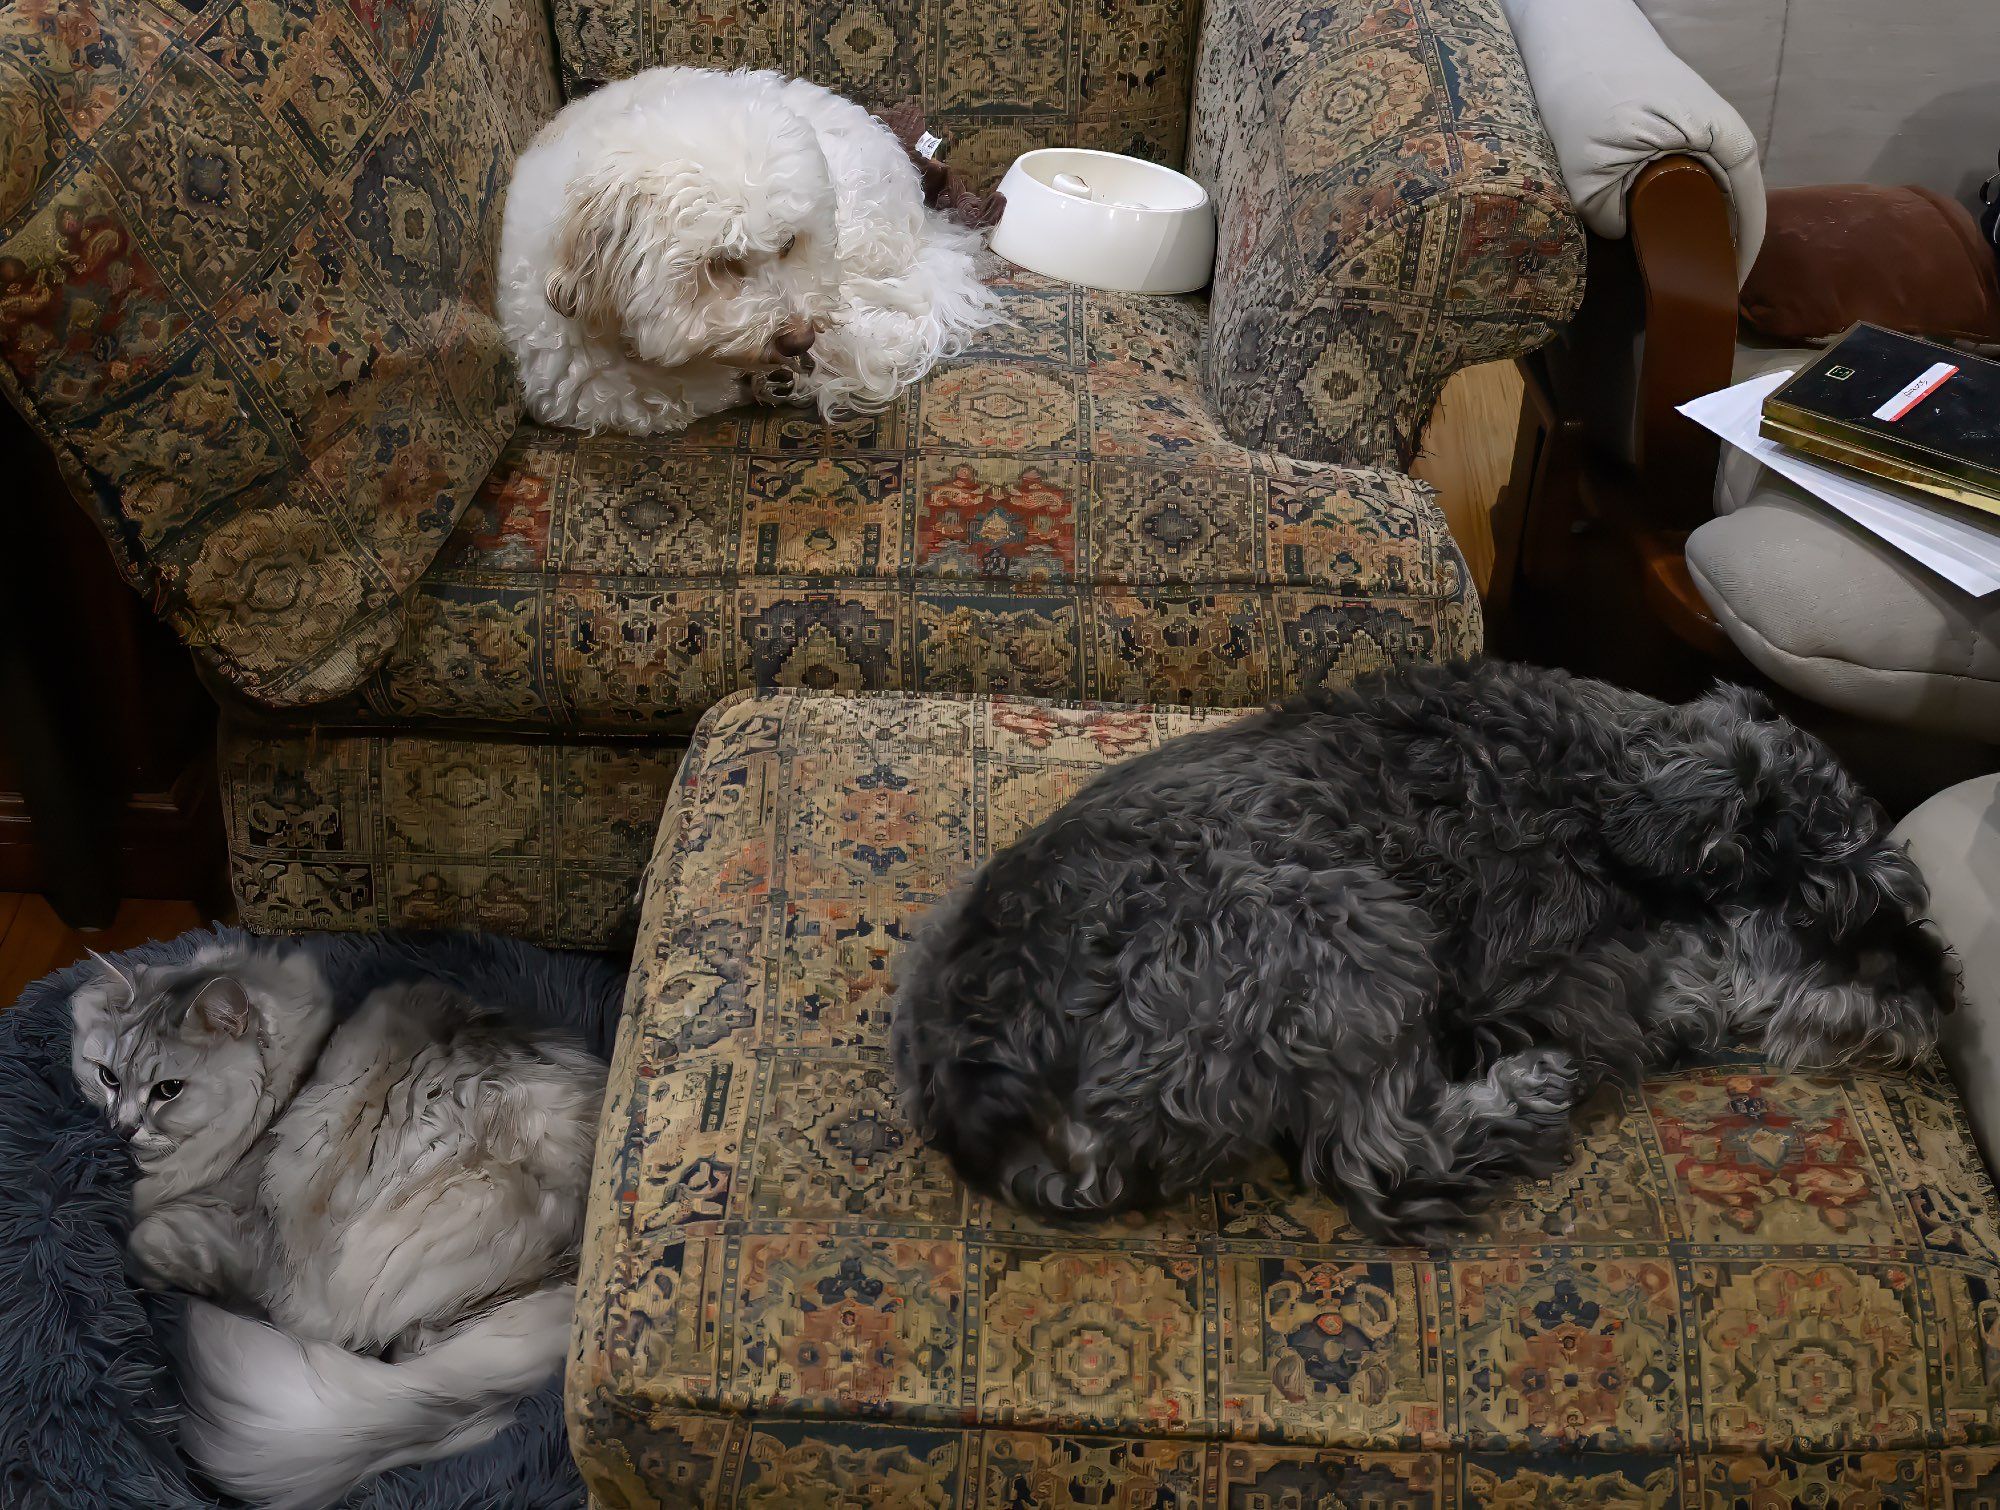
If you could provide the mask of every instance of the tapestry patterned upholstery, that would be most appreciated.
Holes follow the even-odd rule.
[[[401,641],[354,701],[323,713],[328,720],[684,737],[705,708],[747,685],[973,691],[1240,706],[1351,678],[1386,664],[1472,654],[1482,637],[1477,602],[1461,557],[1428,490],[1397,473],[1316,465],[1245,450],[1228,439],[1197,384],[1203,302],[1096,294],[1024,273],[1000,281],[1005,318],[886,413],[827,427],[812,412],[735,410],[668,439],[521,428],[438,564],[415,588]]]
[[[619,744],[286,732],[226,719],[218,742],[222,805],[239,921],[255,933],[278,934],[310,930],[467,929],[502,933],[557,947],[616,950],[629,945],[636,924],[639,881],[684,746],[675,743]]]
[[[1227,431],[1248,444],[1315,459],[1408,467],[1445,383],[1460,367],[1521,354],[1543,344],[1574,311],[1582,295],[1584,241],[1500,0],[1208,0],[1200,43],[1188,171],[1212,190],[1221,221],[1205,377]]]
[[[715,699],[750,685],[1022,694],[1213,705],[1250,705],[1388,664],[1472,653],[1482,637],[1476,596],[1432,499],[1397,470],[1451,366],[1532,346],[1576,291],[1573,226],[1538,239],[1525,216],[1545,196],[1540,137],[1517,57],[1482,0],[1332,0],[1314,16],[1208,7],[1206,95],[1221,102],[1197,163],[1225,217],[1216,330],[1204,299],[1139,300],[1002,275],[1008,321],[885,413],[828,427],[797,411],[736,411],[668,440],[586,436],[526,425],[488,308],[499,213],[511,158],[571,86],[663,60],[792,68],[878,104],[918,95],[976,178],[1037,142],[1078,142],[1180,160],[1195,66],[1195,0],[1063,0],[994,9],[951,0],[825,0],[783,8],[737,0],[465,0],[233,0],[197,7],[86,0],[0,7],[0,389],[44,435],[134,582],[193,644],[237,711],[224,743],[232,864],[245,918],[268,928],[474,922],[555,943],[602,944],[629,927],[639,792],[658,792],[691,726]],[[1284,229],[1313,226],[1367,258],[1300,260]],[[1297,309],[1244,279],[1260,251]],[[1301,354],[1307,328],[1350,342],[1315,366]],[[1287,61],[1280,89],[1258,69],[1313,42],[1314,66]],[[1263,339],[1270,396],[1251,382]]]
[[[396,4],[239,0],[202,6],[79,0],[0,6],[0,389],[49,439],[71,484],[98,517],[127,574],[230,682],[268,703],[304,703],[349,690],[396,640],[406,591],[431,561],[515,425],[520,403],[490,309],[500,203],[515,152],[557,105],[551,38],[540,8],[513,0],[410,0]]]
[[[564,86],[573,95],[599,82],[660,65],[769,68],[810,79],[878,111],[914,99],[923,102],[931,130],[950,133],[949,160],[976,184],[991,187],[1017,154],[1039,146],[1080,146],[1120,152],[1178,165],[1184,151],[1191,81],[1191,43],[1200,0],[1033,0],[1026,4],[990,4],[972,0],[805,0],[784,6],[765,0],[554,0],[553,13]]]
[[[1298,1190],[1275,1163],[1159,1214],[1058,1228],[966,1191],[901,1118],[888,1065],[887,1020],[898,952],[927,903],[1107,766],[1227,715],[1010,700],[775,694],[731,700],[706,719],[681,768],[648,877],[635,965],[602,1118],[567,1391],[574,1446],[598,1506],[1164,1507],[1860,1507],[1992,1504],[1999,1489],[2000,1207],[1943,1073],[1804,1075],[1736,1056],[1599,1095],[1580,1116],[1575,1157],[1551,1180],[1521,1186],[1461,1239],[1431,1250],[1374,1246],[1352,1231],[1337,1203]]]

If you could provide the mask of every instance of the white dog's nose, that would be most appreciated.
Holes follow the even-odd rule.
[[[781,357],[791,359],[803,356],[814,344],[816,333],[812,324],[804,319],[794,319],[780,329],[774,338],[773,345]]]

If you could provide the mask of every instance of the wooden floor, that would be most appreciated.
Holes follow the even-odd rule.
[[[126,901],[109,928],[82,934],[65,926],[40,896],[0,893],[0,1010],[13,1003],[27,984],[82,957],[88,948],[107,953],[158,938],[170,938],[208,921],[192,903],[180,901]]]
[[[1445,390],[1414,474],[1436,488],[1449,524],[1479,587],[1485,589],[1494,554],[1488,511],[1508,473],[1521,391],[1520,379],[1511,363],[1495,363],[1461,372]],[[67,929],[40,897],[0,893],[0,1008],[12,1003],[27,984],[82,957],[87,947],[109,953],[150,939],[171,937],[207,921],[193,904],[180,901],[127,901],[110,928],[86,934]]]

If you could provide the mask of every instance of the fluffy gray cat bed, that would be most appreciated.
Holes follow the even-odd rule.
[[[206,1510],[223,1504],[182,1461],[174,1445],[179,1403],[163,1340],[178,1307],[142,1293],[126,1276],[122,1260],[133,1172],[124,1148],[77,1092],[70,1071],[69,994],[93,967],[84,965],[43,978],[0,1016],[0,1310],[0,1505],[27,1510]],[[608,1055],[624,979],[615,964],[597,957],[554,953],[506,939],[461,935],[423,937],[322,935],[306,937],[346,1013],[378,985],[418,975],[433,975],[501,1008],[576,1030],[594,1051]],[[470,1506],[579,1507],[585,1497],[566,1442],[557,1380],[526,1400],[509,1430],[459,1457],[384,1474],[358,1487],[343,1504],[375,1510],[462,1510]],[[233,930],[192,933],[117,956],[132,961],[177,961],[213,939],[241,937]]]

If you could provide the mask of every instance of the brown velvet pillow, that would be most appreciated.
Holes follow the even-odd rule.
[[[1761,334],[1784,342],[1809,343],[1835,336],[1857,320],[1931,338],[2000,342],[2000,272],[1971,215],[1959,204],[1918,186],[1888,187],[1854,184],[1770,190],[1766,238],[1738,301],[1742,321]]]

